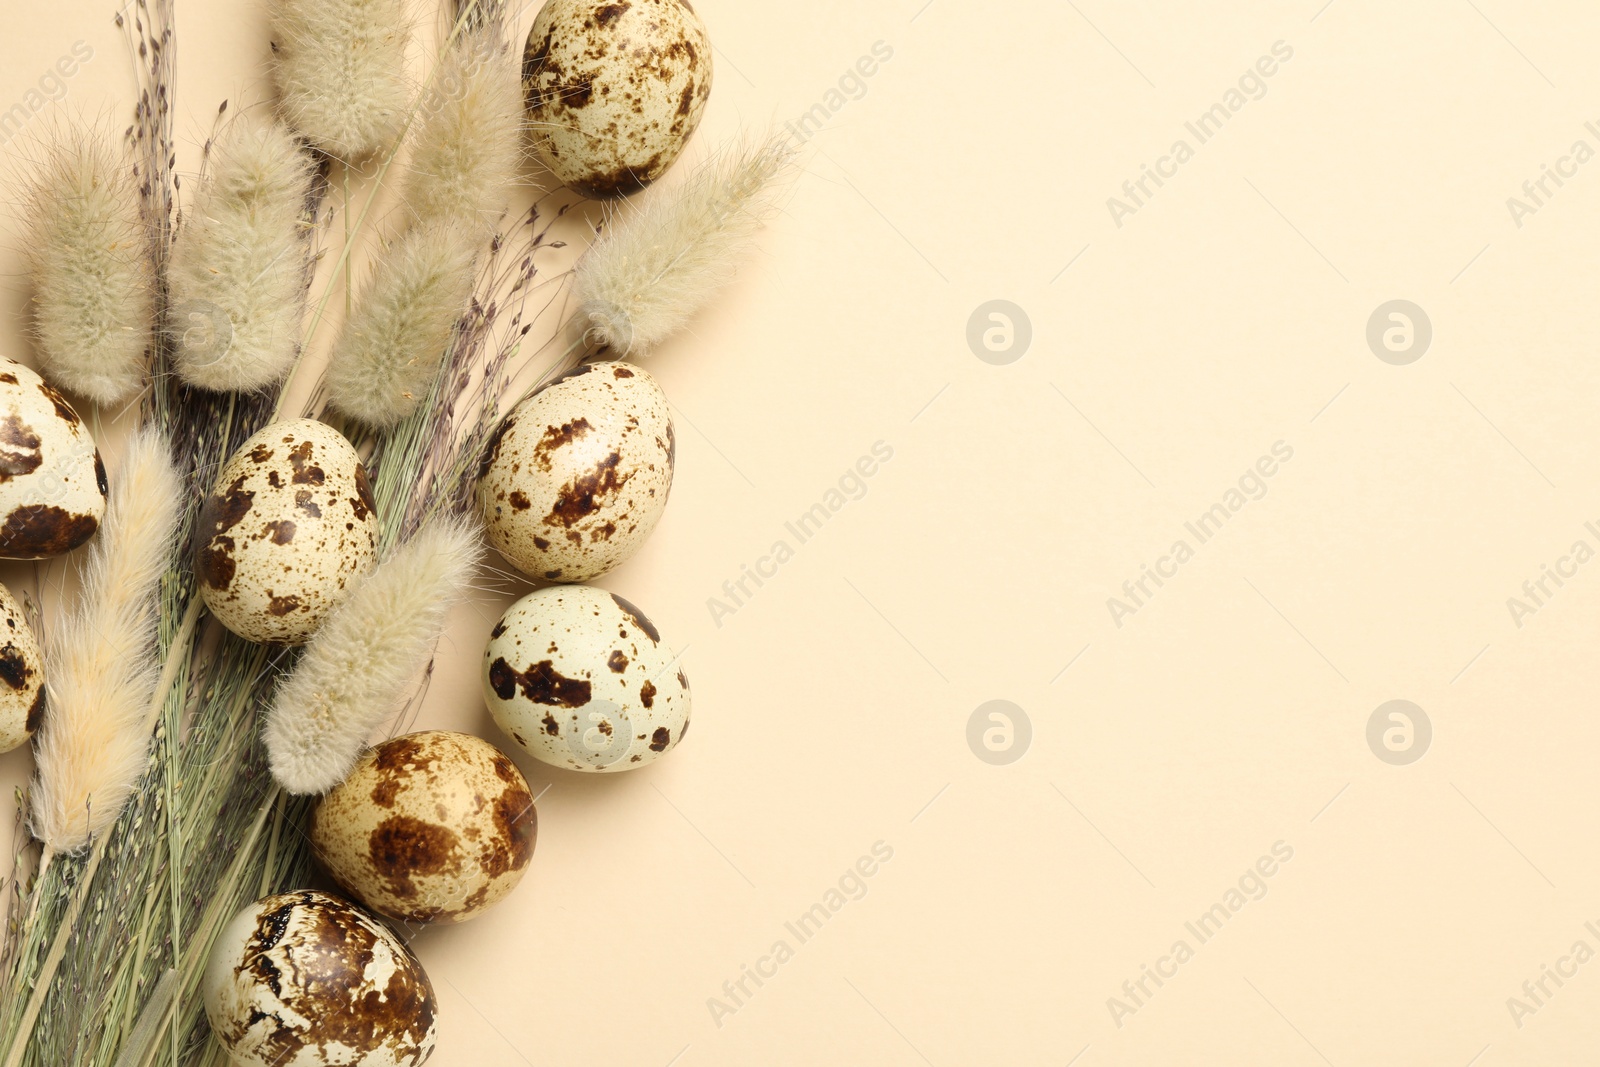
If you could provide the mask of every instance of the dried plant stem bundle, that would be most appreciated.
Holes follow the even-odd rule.
[[[384,150],[396,143],[409,118],[410,89],[404,69],[410,29],[404,0],[273,0],[269,14],[281,111],[290,125],[316,147],[333,157],[350,162]]]
[[[478,243],[474,229],[465,226],[433,223],[407,231],[377,262],[373,277],[359,296],[355,308],[332,353],[325,384],[331,405],[368,426],[390,427],[411,413],[426,395],[442,361],[454,327],[469,303],[475,282],[474,265]]]
[[[413,135],[406,190],[408,208],[420,224],[435,222],[474,224],[487,238],[506,211],[511,189],[517,184],[522,154],[523,102],[519,68],[498,25],[489,24],[461,33],[446,49],[436,69]]]
[[[79,605],[52,628],[46,651],[48,697],[46,718],[37,743],[31,826],[34,834],[54,853],[74,853],[115,822],[145,765],[151,730],[150,702],[161,669],[155,658],[157,593],[167,563],[182,507],[182,486],[163,436],[147,429],[134,438],[114,483],[105,522],[88,558]]]
[[[448,610],[463,598],[482,555],[477,529],[448,518],[427,525],[386,559],[326,621],[310,642],[303,657],[275,695],[264,732],[274,778],[291,794],[326,793],[347,776],[374,730],[392,712],[442,634]]]
[[[142,389],[155,315],[155,278],[130,160],[103,131],[77,126],[67,129],[48,148],[28,190],[25,250],[33,288],[34,326],[42,372],[55,383],[104,406],[126,401]]]
[[[775,138],[753,145],[735,145],[723,149],[675,188],[653,190],[633,213],[617,217],[581,260],[576,271],[576,294],[580,304],[578,319],[590,339],[608,346],[620,355],[644,355],[683,326],[732,276],[754,233],[776,209],[777,182],[792,162],[793,152],[784,139]]]
[[[314,175],[314,162],[281,124],[246,115],[234,121],[213,147],[210,169],[174,243],[169,277],[171,310],[169,320],[175,369],[187,384],[214,391],[257,391],[280,380],[296,359],[300,346],[308,249],[302,218]]]

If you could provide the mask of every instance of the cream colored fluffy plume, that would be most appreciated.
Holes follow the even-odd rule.
[[[773,138],[759,144],[729,146],[701,166],[681,185],[648,193],[634,212],[617,216],[578,264],[576,275],[579,320],[590,339],[609,346],[617,355],[644,355],[679,329],[731,278],[754,233],[777,208],[778,179],[788,170],[794,154],[785,139]]]
[[[50,851],[64,853],[75,851],[112,826],[145,767],[153,723],[150,705],[159,670],[156,660],[158,590],[169,559],[181,509],[182,482],[160,433],[146,429],[133,439],[113,482],[105,521],[89,552],[80,597],[73,609],[53,627],[46,646],[47,711],[36,745],[37,778],[32,793],[31,829]]]
[[[176,371],[187,384],[214,391],[256,391],[277,382],[294,362],[300,348],[309,248],[302,217],[314,175],[314,162],[282,124],[253,116],[236,118],[213,147],[208,172],[175,240],[169,275],[171,315]]]
[[[470,226],[433,223],[409,230],[380,259],[334,349],[326,377],[328,399],[340,411],[368,425],[384,429],[404,419],[427,396],[451,338],[453,327],[469,304],[475,280],[476,231]]]
[[[34,328],[42,371],[52,382],[104,406],[129,400],[142,388],[155,317],[155,280],[130,161],[105,131],[73,126],[49,147],[33,179],[27,203],[26,253],[33,289]]]
[[[523,102],[519,66],[497,25],[490,24],[463,33],[442,57],[425,99],[422,114],[411,140],[412,149],[406,193],[407,203],[419,222],[473,223],[487,237],[507,209],[511,189],[517,184],[522,154]]]
[[[397,141],[407,121],[411,92],[404,69],[410,30],[404,0],[272,0],[269,16],[281,110],[290,125],[316,147],[341,160],[356,160],[387,149]]]
[[[444,519],[427,526],[379,565],[316,632],[299,662],[276,692],[264,732],[273,776],[289,793],[300,794],[324,793],[346,778],[375,729],[396,707],[433,652],[451,607],[464,599],[482,552],[478,531],[460,520]]]

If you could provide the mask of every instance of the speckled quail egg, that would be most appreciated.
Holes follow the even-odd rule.
[[[688,0],[547,0],[530,31],[524,58],[524,88],[536,153],[561,182],[585,196],[603,198],[628,195],[657,178],[677,159],[700,122],[712,85],[712,49],[704,25]]]
[[[12,360],[0,358],[0,517],[0,559],[41,559],[66,553],[84,544],[97,530],[106,508],[107,481],[103,464],[90,433],[66,399],[34,371]]]
[[[485,653],[483,681],[486,702],[499,727],[527,752],[548,764],[586,772],[612,772],[632,769],[655,760],[684,739],[692,707],[688,680],[654,625],[631,603],[602,589],[580,586],[557,586],[534,592],[513,605],[495,626]]]
[[[467,734],[429,730],[396,738],[369,750],[345,781],[321,799],[312,817],[311,840],[316,855],[343,890],[377,912],[407,922],[454,922],[473,917],[506,896],[523,877],[535,847],[537,818],[528,783],[513,762],[492,744]]]
[[[273,423],[252,436],[226,464],[199,517],[197,566],[201,595],[212,614],[233,633],[253,642],[288,644],[304,643],[327,615],[353,591],[352,582],[376,566],[379,523],[366,472],[351,444],[333,428],[309,418]]]
[[[419,961],[393,932],[356,906],[329,894],[307,890],[266,897],[243,910],[220,934],[214,944],[204,977],[204,1006],[213,1032],[234,1063],[247,1067],[327,1067],[360,1063],[364,1067],[417,1067],[431,1056],[436,1039],[434,990]]]
[[[542,388],[512,411],[490,442],[477,491],[489,541],[512,564],[531,577],[560,582],[582,582],[605,573],[633,555],[654,530],[666,506],[675,466],[675,436],[665,395],[648,371],[623,362],[586,363]]]
[[[0,584],[0,753],[11,751],[26,742],[37,729],[45,710],[45,699],[42,651],[21,607],[5,587]]]

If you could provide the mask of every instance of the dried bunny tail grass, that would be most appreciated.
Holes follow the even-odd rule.
[[[486,234],[496,226],[508,206],[510,190],[517,184],[522,156],[523,100],[519,67],[498,25],[491,24],[464,31],[446,51],[435,74],[413,137],[406,194],[408,205],[420,223],[435,221],[474,223]]]
[[[157,677],[157,597],[181,513],[184,491],[164,437],[148,428],[133,438],[113,485],[105,521],[85,566],[79,603],[53,627],[46,649],[47,712],[36,746],[37,779],[33,789],[32,832],[55,854],[77,851],[115,822],[144,768],[150,737],[150,704]]]
[[[398,140],[408,120],[411,90],[404,68],[410,29],[405,0],[273,0],[269,16],[281,113],[293,128],[326,154],[351,162],[386,149]]]
[[[214,145],[208,174],[174,242],[169,281],[175,370],[187,384],[214,391],[256,391],[278,381],[294,362],[300,347],[308,250],[301,218],[316,169],[311,158],[282,124],[245,115],[232,123]]]
[[[688,321],[732,275],[753,234],[777,208],[778,179],[788,170],[795,154],[785,138],[775,137],[753,145],[738,144],[724,149],[699,167],[683,184],[647,195],[634,213],[616,218],[578,263],[575,282],[580,320],[588,337],[623,355],[645,355]]]
[[[374,275],[359,296],[355,308],[334,349],[325,381],[329,402],[340,411],[369,426],[386,429],[411,414],[429,391],[456,325],[470,301],[475,281],[474,265],[478,243],[471,227],[434,223],[407,231],[376,263]]]
[[[442,519],[423,528],[384,561],[325,622],[311,640],[302,658],[275,694],[264,732],[273,777],[291,794],[325,793],[348,775],[375,728],[392,712],[427,660],[442,633],[449,609],[464,598],[482,554],[478,530],[461,519]]]
[[[73,125],[47,146],[27,194],[26,254],[33,288],[34,329],[43,373],[55,383],[100,405],[120,404],[142,390],[154,325],[156,285],[131,162],[103,130]]]

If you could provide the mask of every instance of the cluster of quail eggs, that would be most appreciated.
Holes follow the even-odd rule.
[[[370,749],[347,778],[317,802],[308,831],[315,856],[341,894],[307,890],[263,898],[241,912],[216,940],[205,978],[204,1001],[212,1029],[235,1063],[263,1067],[352,1063],[414,1067],[428,1059],[436,1039],[434,990],[399,931],[471,919],[508,895],[526,873],[536,841],[537,817],[529,784],[514,762],[490,742],[457,732],[427,731],[396,738]],[[660,522],[674,478],[675,436],[667,398],[651,374],[628,362],[582,363],[520,402],[497,428],[482,458],[476,498],[489,542],[513,566],[543,587],[520,599],[495,624],[483,658],[483,696],[498,727],[522,751],[545,764],[581,772],[624,772],[657,760],[684,740],[690,716],[690,685],[672,648],[642,610],[619,595],[587,585],[633,556]],[[272,423],[246,442],[224,466],[199,518],[195,564],[201,595],[214,618],[246,641],[302,645],[377,564],[382,519],[361,459],[348,440],[327,424],[304,419]],[[677,159],[699,122],[710,90],[712,55],[705,29],[688,0],[546,0],[530,33],[522,71],[537,156],[564,184],[591,198],[627,195],[654,180]],[[0,686],[0,745],[10,706]],[[0,620],[18,614],[0,599]],[[0,513],[10,498],[0,476]]]

